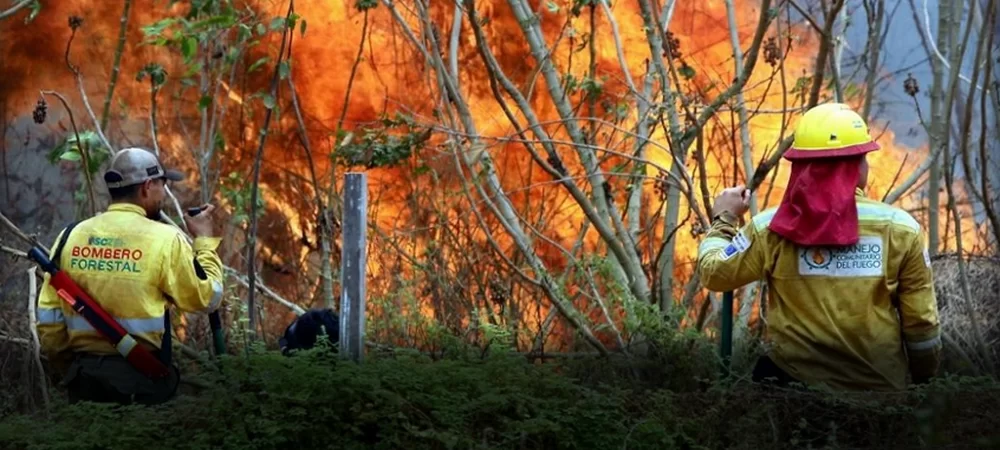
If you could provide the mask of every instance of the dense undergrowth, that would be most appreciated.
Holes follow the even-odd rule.
[[[530,363],[522,356],[496,354],[482,359],[461,357],[436,360],[410,353],[373,356],[361,365],[339,360],[324,351],[310,351],[286,358],[271,350],[224,358],[221,371],[197,375],[212,386],[159,407],[113,407],[91,404],[53,404],[49,414],[9,416],[0,423],[0,448],[7,449],[334,449],[486,449],[646,449],[877,448],[988,448],[1000,445],[1000,440],[990,440],[1000,422],[992,412],[1000,396],[1000,387],[991,381],[947,378],[904,394],[833,394],[816,391],[765,389],[732,379],[697,381],[683,388],[665,388],[662,381],[649,381],[650,368],[591,361],[543,365]]]

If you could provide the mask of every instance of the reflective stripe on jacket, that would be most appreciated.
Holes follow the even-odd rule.
[[[169,225],[148,219],[140,206],[128,204],[112,204],[107,211],[77,225],[68,238],[57,263],[59,267],[139,341],[157,350],[164,335],[168,301],[184,312],[209,313],[221,306],[223,290],[223,273],[221,260],[216,252],[221,238],[196,238],[192,248],[181,231]],[[37,327],[42,349],[51,358],[59,358],[62,352],[80,352],[98,354],[117,354],[116,350],[81,316],[71,309],[49,284],[49,277],[46,273],[37,308]]]
[[[886,204],[864,198],[861,190],[857,190],[860,240],[856,245],[844,248],[801,248],[770,231],[768,227],[776,207],[759,213],[737,232],[736,228],[721,221],[715,223],[699,247],[697,271],[705,288],[716,292],[732,290],[758,280],[766,280],[768,285],[767,334],[771,360],[792,376],[808,384],[824,384],[837,389],[866,390],[886,390],[905,389],[908,370],[919,381],[936,373],[941,344],[938,311],[925,239],[918,223],[906,212]]]

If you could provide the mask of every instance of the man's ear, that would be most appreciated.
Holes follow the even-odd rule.
[[[146,180],[140,185],[139,190],[139,198],[147,198],[152,187],[153,180]]]

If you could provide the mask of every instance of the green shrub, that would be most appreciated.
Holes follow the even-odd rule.
[[[556,370],[556,366],[529,363],[523,356],[497,354],[478,361],[466,358],[433,361],[420,355],[401,353],[371,358],[362,365],[341,361],[321,351],[308,351],[287,359],[274,352],[255,351],[248,357],[224,357],[221,372],[198,374],[213,386],[195,395],[185,395],[160,407],[114,407],[93,404],[55,405],[49,416],[11,416],[0,422],[0,448],[24,450],[43,449],[339,449],[574,449],[817,448],[880,448],[925,445],[929,448],[957,439],[970,443],[996,429],[997,421],[989,412],[1000,397],[1000,389],[993,382],[944,380],[933,386],[905,394],[873,395],[836,395],[804,390],[768,391],[733,382],[717,382],[704,389],[680,391],[629,385],[629,378],[585,382]]]

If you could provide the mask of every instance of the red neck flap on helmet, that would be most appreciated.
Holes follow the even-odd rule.
[[[769,228],[786,239],[804,246],[843,246],[855,244],[859,238],[855,190],[860,175],[859,171],[863,156],[792,161],[788,188]]]

